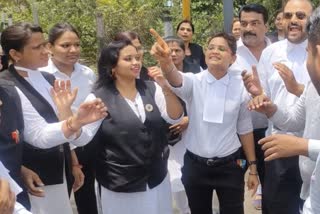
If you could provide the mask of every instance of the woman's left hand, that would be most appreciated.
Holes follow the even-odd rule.
[[[65,81],[61,80],[55,80],[54,85],[54,86],[51,91],[51,95],[54,102],[56,106],[59,111],[64,111],[70,109],[77,95],[78,89],[79,88],[75,88],[75,89],[71,91],[71,84],[70,80]]]
[[[248,190],[252,190],[252,195],[251,195],[252,197],[256,194],[257,190],[258,187],[260,183],[258,177],[258,175],[250,175],[249,173],[247,183]]]

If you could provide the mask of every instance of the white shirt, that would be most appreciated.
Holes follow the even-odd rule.
[[[304,214],[319,214],[320,212],[320,154],[319,156],[320,150],[320,141],[318,140],[309,140],[308,150],[309,152],[309,158],[315,161],[316,161],[315,169],[312,175],[311,179],[310,194],[310,198],[309,196],[304,204],[303,213]]]
[[[206,69],[202,72],[197,74],[187,73],[181,73],[183,78],[182,87],[171,88],[177,95],[185,101],[188,109],[189,124],[188,128],[185,132],[183,139],[186,144],[187,149],[193,153],[205,158],[220,157],[224,157],[236,152],[241,145],[237,133],[241,135],[252,132],[252,128],[251,115],[247,108],[247,103],[249,99],[248,94],[245,89],[240,75],[231,75],[227,74],[218,81]],[[218,101],[216,104],[220,106],[209,106],[211,114],[217,122],[209,122],[211,117],[205,118],[207,100]],[[223,90],[224,94],[219,91],[215,91],[215,96],[219,100],[213,100],[209,90],[214,87],[219,84],[221,88],[226,87],[226,91]],[[219,110],[221,106],[218,102],[222,102],[222,112]],[[222,120],[220,116],[223,115]]]
[[[252,53],[248,47],[242,42],[241,37],[237,42],[237,58],[235,62],[230,69],[234,69],[240,75],[243,70],[245,70],[249,73],[251,73],[253,64],[254,65],[258,65],[259,61],[257,59]],[[268,127],[268,120],[266,116],[265,115],[255,111],[252,111],[251,114],[252,118],[253,128],[256,129],[264,128]],[[266,46],[270,46],[271,42],[266,36],[265,38],[265,42]]]
[[[293,73],[297,82],[302,84],[307,85],[310,79],[306,66],[306,62],[307,52],[306,53],[307,41],[305,41],[299,44],[293,44],[286,39],[272,44],[265,49],[264,50],[261,57],[257,68],[259,72],[261,82],[267,96],[270,97],[273,102],[279,106],[287,107],[288,108],[296,103],[299,98],[293,94],[289,93],[286,88],[284,82],[280,76],[277,70],[273,67],[273,63],[277,62],[281,62],[285,64]],[[283,133],[290,134],[280,130],[277,128],[270,122],[269,127],[267,134],[276,133]],[[301,136],[303,130],[299,130],[291,134]]]
[[[96,80],[96,76],[94,72],[89,68],[85,66],[78,63],[77,62],[74,66],[74,70],[71,74],[71,77],[60,71],[58,69],[50,59],[47,66],[42,68],[37,69],[43,71],[50,73],[55,76],[56,79],[63,80],[70,80],[71,82],[71,89],[78,88],[78,93],[76,98],[72,106],[72,111],[74,112],[77,110],[81,103],[83,103],[85,99],[91,92],[94,84]]]
[[[62,131],[62,122],[48,124],[43,117],[39,115],[39,114],[28,99],[23,93],[23,92],[16,87],[16,88],[21,100],[23,117],[24,121],[24,140],[28,143],[39,148],[50,148],[64,143],[69,142],[76,146],[82,146],[89,142],[88,137],[82,132],[80,136],[76,139],[72,139],[72,135],[68,140],[64,135]],[[55,111],[57,111],[50,94],[50,90],[52,87],[42,75],[39,71],[34,71],[27,69],[28,75],[25,79],[45,98]]]
[[[278,111],[270,119],[276,127],[282,130],[291,132],[295,132],[304,129],[303,138],[310,139],[316,139],[320,140],[320,133],[319,129],[320,125],[320,97],[315,88],[313,84],[310,81],[309,83],[301,96],[295,105],[288,109],[278,105]],[[300,197],[305,200],[309,196],[310,180],[315,167],[316,163],[309,158],[304,156],[300,156],[299,161],[299,166],[301,175],[303,182],[301,193]]]
[[[171,124],[175,124],[179,122],[180,122],[183,117],[183,113],[180,118],[176,119],[173,119],[168,116],[166,107],[166,103],[164,95],[162,91],[162,88],[156,83],[155,82],[156,89],[154,99],[155,97],[155,102],[160,112],[162,118],[167,122]],[[139,93],[137,93],[134,103],[132,100],[125,99],[129,106],[134,112],[139,119],[143,122],[144,122],[146,118],[145,109],[142,99]],[[83,139],[85,139],[89,142],[95,135],[104,119],[100,120],[82,127],[82,131]],[[95,99],[97,97],[92,93],[87,96],[87,97],[85,101],[90,101]],[[104,104],[108,107],[108,102]]]
[[[22,190],[18,184],[10,177],[9,172],[2,163],[0,160],[0,179],[4,179],[9,182],[11,192],[12,191],[17,196]],[[32,214],[24,208],[20,203],[16,202],[14,208],[13,214]]]

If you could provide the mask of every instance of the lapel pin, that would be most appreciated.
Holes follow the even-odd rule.
[[[145,106],[145,110],[149,112],[152,112],[153,110],[153,106],[150,104],[146,104]]]

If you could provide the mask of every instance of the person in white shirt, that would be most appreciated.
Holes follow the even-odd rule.
[[[260,59],[257,70],[261,80],[264,92],[275,104],[285,107],[289,107],[295,104],[299,97],[302,93],[310,78],[306,70],[306,64],[307,54],[306,50],[307,42],[307,34],[305,29],[308,18],[312,11],[312,5],[310,1],[306,0],[289,0],[284,7],[284,22],[287,39],[272,44],[264,50]],[[264,206],[268,213],[276,214],[281,213],[299,213],[299,203],[301,208],[303,203],[300,198],[301,197],[304,201],[306,196],[303,185],[301,192],[301,181],[300,172],[304,180],[303,160],[300,160],[300,170],[299,172],[299,157],[291,157],[289,158],[276,160],[266,163],[264,188],[263,196]],[[257,72],[253,72],[254,78],[246,79],[245,81],[248,91],[254,91],[253,96],[261,94],[262,90],[256,90],[258,85]],[[285,133],[289,132],[279,130],[279,128],[270,121],[267,134]],[[290,132],[291,135],[302,136],[303,129]],[[290,202],[294,206],[287,206]]]
[[[59,108],[60,115],[65,113],[61,109],[69,109],[75,96],[75,92],[71,92],[70,85],[61,83],[59,87],[57,81],[53,87],[60,91],[52,90],[52,86],[49,82],[53,77],[48,74],[40,73],[37,68],[45,66],[48,62],[48,53],[45,47],[45,42],[41,28],[28,23],[19,23],[6,28],[1,35],[1,44],[6,55],[8,55],[13,63],[9,66],[9,70],[2,72],[0,78],[5,78],[14,82],[19,90],[17,90],[21,100],[24,124],[25,128],[23,133],[24,139],[24,143],[23,164],[34,171],[38,174],[41,180],[46,179],[44,187],[38,182],[34,182],[35,174],[25,179],[31,198],[31,203],[34,202],[31,207],[39,213],[57,213],[54,211],[65,213],[71,213],[72,211],[69,201],[65,173],[69,170],[64,170],[69,163],[66,158],[68,153],[69,144],[68,141],[78,146],[85,145],[88,139],[81,130],[81,126],[100,119],[106,116],[106,109],[103,103],[99,100],[81,105],[77,113],[65,120],[67,121],[58,122],[57,113]],[[39,191],[33,191],[35,183],[40,184],[41,188],[35,188]],[[65,99],[59,99],[63,94]],[[43,133],[45,128],[47,128],[47,132]],[[41,200],[38,196],[44,196]],[[46,152],[41,153],[44,148]],[[63,133],[64,128],[67,134]],[[31,196],[32,193],[37,196]],[[45,166],[49,163],[49,167]]]
[[[31,214],[29,211],[18,202],[16,201],[16,197],[22,190],[16,182],[10,177],[9,172],[3,164],[1,160],[0,162],[0,213],[3,214]]]
[[[248,4],[243,6],[239,12],[240,26],[240,31],[241,39],[237,41],[237,58],[235,62],[232,66],[239,76],[242,72],[249,74],[255,67],[259,62],[262,52],[267,46],[271,44],[270,40],[264,35],[267,31],[268,12],[266,8],[259,4]],[[264,181],[264,163],[263,152],[257,142],[265,136],[265,132],[268,126],[268,121],[265,115],[254,111],[251,113],[253,128],[253,132],[255,145],[255,149],[257,161],[257,168],[261,185],[258,189],[257,193],[254,200],[253,199],[253,204],[256,209],[261,209],[261,199],[262,189]]]
[[[304,131],[303,138],[287,135],[274,135],[264,139],[259,142],[265,151],[266,160],[268,161],[280,158],[301,155],[309,157],[304,159],[305,178],[303,183],[307,186],[309,193],[304,205],[303,214],[316,214],[320,213],[320,154],[320,140],[319,129],[320,125],[319,120],[320,116],[318,112],[320,101],[320,65],[319,61],[320,53],[320,8],[318,7],[311,16],[307,25],[308,37],[308,47],[307,68],[310,75],[311,81],[307,86],[297,103],[289,109],[285,106],[273,104],[266,95],[261,95],[253,99],[249,104],[249,108],[266,113],[267,115],[279,128],[287,130],[298,130],[304,127]]]
[[[259,184],[257,173],[253,139],[251,117],[246,105],[249,98],[239,75],[229,75],[229,66],[236,60],[236,41],[233,36],[223,33],[216,34],[209,38],[205,54],[208,69],[197,74],[179,72],[173,63],[170,54],[170,49],[163,39],[151,28],[151,32],[157,40],[150,51],[158,60],[161,68],[175,93],[186,102],[189,119],[189,125],[183,138],[186,145],[187,151],[184,157],[184,165],[182,169],[182,181],[185,187],[190,207],[191,213],[212,214],[212,194],[215,189],[219,198],[220,212],[228,214],[243,213],[245,160],[240,159],[239,149],[242,145],[250,166],[248,182],[248,188],[253,190],[254,195]]]
[[[51,56],[48,63],[48,66],[38,69],[38,70],[47,72],[55,76],[56,79],[70,81],[72,90],[77,88],[77,95],[71,107],[72,112],[69,112],[69,115],[64,115],[67,117],[71,115],[75,112],[91,91],[96,80],[96,76],[90,68],[78,62],[81,54],[81,45],[80,36],[75,27],[68,23],[57,23],[49,30],[48,37],[48,46]],[[72,173],[75,180],[73,186],[74,195],[77,208],[79,214],[86,213],[97,214],[98,212],[95,190],[94,161],[96,147],[94,141],[82,147],[78,147],[71,151],[72,159]]]

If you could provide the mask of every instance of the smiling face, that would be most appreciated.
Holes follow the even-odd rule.
[[[125,79],[135,79],[140,76],[139,75],[141,67],[141,59],[139,54],[134,46],[130,45],[127,46],[120,50],[118,59],[117,64],[112,70],[116,78],[116,80]]]
[[[46,66],[48,63],[48,51],[46,47],[46,42],[42,33],[38,32],[32,34],[30,38],[25,45],[21,51],[17,51],[12,49],[8,52],[13,60],[14,60],[16,65],[19,66],[25,67],[31,69],[37,69],[37,68]]]
[[[79,60],[80,54],[80,39],[75,32],[67,31],[63,33],[62,33],[60,37],[59,38],[55,40],[54,44],[49,44],[49,47],[52,54],[52,59],[55,63],[56,64],[63,65],[69,67],[73,67],[75,63]]]
[[[216,37],[212,39],[211,39],[206,49],[205,54],[206,64],[207,64],[210,71],[220,70],[227,72],[227,70],[232,63],[234,63],[234,62],[236,58],[235,54],[233,54],[225,38],[221,37]]]
[[[283,12],[283,17],[284,27],[286,34],[287,39],[291,42],[297,44],[302,42],[307,38],[306,25],[308,17],[311,15],[312,9],[312,5],[307,1],[290,0],[286,5]]]

